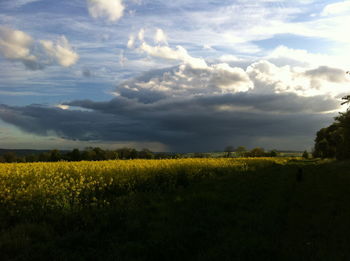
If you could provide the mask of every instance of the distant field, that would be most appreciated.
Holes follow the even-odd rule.
[[[350,163],[329,161],[305,160],[298,158],[256,158],[226,159],[143,160],[92,162],[75,162],[12,164],[0,164],[0,260],[218,260],[349,260],[350,256],[348,232],[350,228]]]

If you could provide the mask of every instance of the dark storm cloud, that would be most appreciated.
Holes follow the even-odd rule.
[[[319,111],[326,111],[337,108],[337,104],[331,99],[320,96],[306,98],[291,94],[260,95],[245,93],[218,95],[211,96],[170,99],[150,104],[141,103],[133,99],[118,97],[108,102],[75,101],[68,104],[91,110],[87,111],[71,110],[64,110],[39,106],[16,107],[0,106],[0,118],[20,128],[25,131],[41,135],[47,135],[54,131],[57,135],[70,139],[79,140],[127,141],[160,142],[169,146],[170,150],[179,151],[203,151],[221,149],[227,144],[248,145],[259,145],[253,143],[264,137],[272,139],[280,139],[287,138],[294,142],[292,137],[303,136],[310,136],[310,142],[316,130],[329,123],[330,115],[319,115]]]
[[[292,93],[278,94],[265,94],[243,93],[205,96],[197,96],[185,98],[175,98],[163,100],[152,104],[146,103],[141,103],[133,99],[128,99],[124,97],[119,97],[107,102],[94,102],[89,100],[75,101],[65,104],[72,106],[76,106],[105,113],[118,114],[124,113],[129,114],[135,113],[136,114],[164,112],[170,113],[176,111],[191,113],[198,111],[212,112],[223,111],[228,111],[235,112],[246,111],[258,113],[268,112],[276,114],[289,113],[317,113],[335,110],[339,104],[338,100],[325,96],[302,97]]]

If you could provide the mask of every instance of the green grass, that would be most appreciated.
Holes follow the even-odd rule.
[[[286,165],[276,165],[249,171],[237,171],[218,173],[183,187],[168,191],[137,192],[115,198],[109,206],[86,208],[69,212],[56,210],[41,209],[29,216],[14,215],[10,218],[0,214],[0,260],[260,260],[350,260],[350,162],[333,162],[299,161],[295,160]],[[303,169],[303,182],[296,182],[296,176],[299,167]]]

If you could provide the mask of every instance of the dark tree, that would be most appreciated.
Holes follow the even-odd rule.
[[[228,146],[226,148],[225,147],[226,157],[231,157],[232,155],[233,150],[234,152],[234,147],[232,146]]]
[[[309,157],[309,152],[308,154],[307,150],[305,150],[302,155],[302,156],[304,159],[308,159]]]
[[[257,147],[253,149],[247,154],[251,157],[264,157],[265,155],[265,150],[263,148]]]
[[[80,149],[73,149],[69,156],[70,156],[70,160],[73,161],[80,161],[81,159],[81,154],[79,150]]]
[[[141,150],[138,154],[139,158],[144,159],[153,159],[154,157],[154,156],[153,152],[148,149],[145,148]]]
[[[277,150],[272,150],[269,152],[269,156],[272,157],[277,157],[278,155],[278,154]]]
[[[329,126],[318,131],[316,136],[313,157],[329,158],[346,159],[350,159],[350,112],[349,107],[346,112],[340,113],[338,117],[335,118],[335,122]],[[342,104],[350,104],[350,95],[346,95],[348,96],[343,97],[344,102]],[[349,71],[345,73],[350,74]]]
[[[245,154],[247,151],[245,147],[243,146],[239,146],[236,150],[236,154],[240,157],[246,156],[245,155]]]
[[[82,153],[81,155],[81,159],[86,161],[90,161],[95,160],[96,156],[96,155],[95,151],[90,148],[86,148]]]
[[[5,152],[7,153],[3,154],[4,161],[8,163],[16,162],[17,160],[17,156],[15,152]]]
[[[62,160],[62,156],[59,150],[55,149],[56,150],[52,150],[50,153],[50,158],[49,160],[53,162],[56,162]]]

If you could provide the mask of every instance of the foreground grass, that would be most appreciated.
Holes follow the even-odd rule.
[[[41,165],[9,164],[0,165],[1,208],[0,213],[0,260],[219,260],[349,260],[350,226],[350,163],[314,162],[263,159],[239,160],[206,160],[105,162],[93,163],[62,163]],[[302,182],[295,181],[300,166],[303,170]],[[62,177],[62,183],[49,183],[56,176]],[[50,178],[45,179],[49,172],[56,173]],[[81,176],[86,177],[82,183]]]

